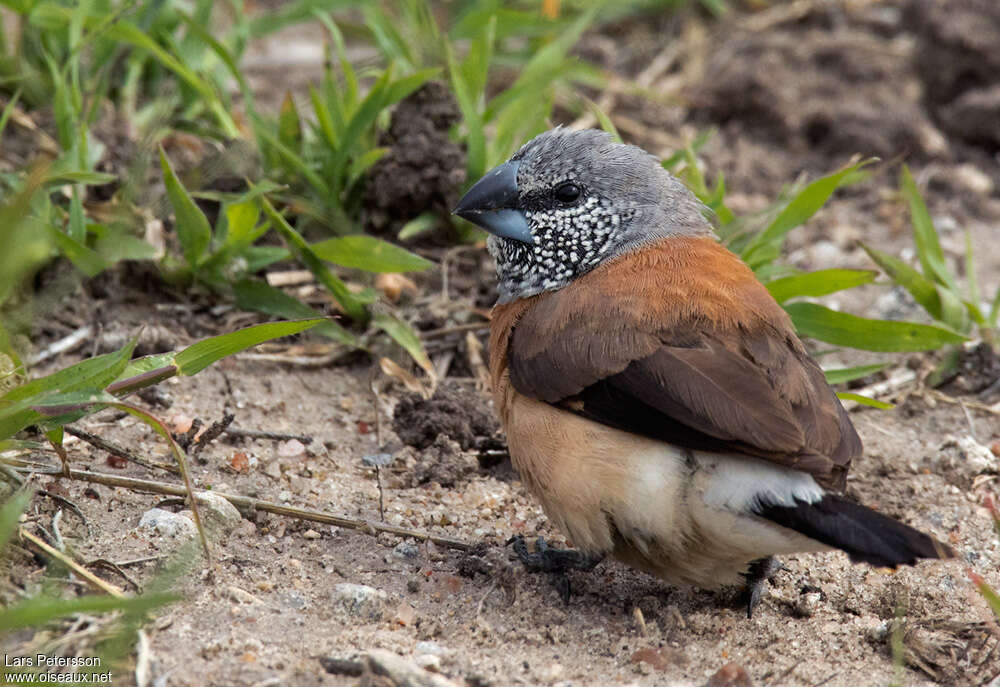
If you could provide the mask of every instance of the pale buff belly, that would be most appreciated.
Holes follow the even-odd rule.
[[[541,402],[512,394],[503,410],[512,461],[526,484],[540,501],[546,513],[571,540],[574,546],[589,553],[609,554],[671,582],[692,584],[708,588],[738,582],[749,561],[770,555],[827,549],[820,543],[745,512],[747,503],[758,494],[757,483],[781,497],[783,490],[807,499],[821,492],[809,476],[751,458],[688,451],[601,425]]]

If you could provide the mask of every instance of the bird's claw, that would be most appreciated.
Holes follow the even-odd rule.
[[[762,599],[765,584],[773,578],[784,567],[773,555],[765,558],[758,559],[751,562],[747,571],[744,575],[747,583],[741,598],[746,604],[747,618],[752,618],[753,612]]]

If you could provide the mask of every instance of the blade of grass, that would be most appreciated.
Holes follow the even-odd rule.
[[[877,400],[860,394],[849,392],[838,392],[837,395],[839,399],[847,401],[852,401],[862,405],[878,409],[889,410],[895,407],[893,404]]]
[[[792,199],[767,228],[752,240],[743,253],[742,257],[752,269],[772,261],[778,257],[785,238],[791,230],[803,224],[819,210],[836,190],[855,178],[855,173],[875,160],[869,159],[857,163],[812,182]]]
[[[824,370],[824,374],[828,383],[832,385],[835,384],[845,383],[866,377],[885,368],[889,363],[880,363],[876,364],[866,365],[838,369]]]
[[[935,326],[916,323],[868,319],[835,311],[817,304],[797,302],[783,306],[792,319],[800,336],[813,338],[839,346],[882,352],[901,352],[935,350],[949,344],[957,344],[966,341],[965,337],[950,330]]]
[[[432,262],[394,244],[364,234],[357,234],[341,237],[335,237],[314,244],[310,247],[320,259],[345,267],[351,267],[377,273],[421,271],[433,266]]]
[[[351,319],[363,322],[367,320],[367,313],[364,307],[348,290],[345,284],[330,271],[302,237],[273,206],[266,198],[261,198],[262,206],[265,212],[273,221],[277,230],[281,234],[292,253],[296,255],[317,278],[330,292]]]
[[[792,298],[801,297],[818,297],[873,282],[877,274],[870,270],[827,269],[776,279],[767,283],[766,287],[777,302],[782,303]]]
[[[177,234],[185,260],[193,270],[204,260],[211,238],[211,230],[208,221],[176,176],[162,147],[159,151],[161,167],[168,196],[174,211]]]
[[[888,274],[893,281],[907,290],[918,304],[922,306],[932,318],[959,332],[967,332],[969,327],[968,313],[964,304],[946,287],[930,280],[901,260],[892,256],[862,244],[862,247],[873,261]]]
[[[245,310],[253,310],[277,317],[292,319],[319,318],[324,319],[312,330],[316,333],[354,348],[361,347],[357,337],[347,330],[309,306],[280,290],[260,281],[244,280],[234,285],[234,293],[238,307]]]
[[[324,322],[324,317],[303,320],[267,323],[252,326],[199,341],[176,354],[174,361],[178,368],[178,374],[188,376],[194,375],[220,359],[267,341],[299,333]]]
[[[407,351],[411,357],[427,374],[433,384],[436,380],[436,375],[434,367],[417,333],[406,323],[401,320],[386,313],[375,313],[372,318],[372,324],[383,331]]]
[[[918,256],[925,276],[930,279],[947,287],[954,293],[958,293],[957,285],[947,265],[937,233],[925,203],[907,166],[903,165],[901,173],[901,191],[909,206]]]

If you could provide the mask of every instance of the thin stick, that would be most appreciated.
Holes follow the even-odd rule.
[[[315,441],[313,437],[305,435],[261,430],[247,429],[229,426],[224,432],[226,435],[238,437],[266,439],[282,441],[289,440],[297,440],[304,445],[308,445]]]
[[[915,371],[906,369],[883,381],[858,389],[850,390],[854,393],[876,399],[880,397],[900,390],[908,385],[917,381],[918,377]],[[859,405],[856,401],[844,400],[842,403],[845,409],[850,410]]]
[[[28,541],[49,556],[56,559],[99,590],[117,598],[125,598],[124,592],[120,588],[101,579],[41,539],[22,527],[18,529],[20,537]]]
[[[117,457],[127,460],[150,470],[161,469],[177,474],[180,470],[176,466],[162,463],[151,463],[141,458],[126,448],[116,443],[71,425],[67,425],[63,427],[66,433],[76,437],[97,448]]]
[[[420,336],[424,341],[447,336],[454,333],[461,333],[469,331],[479,331],[488,329],[490,326],[490,321],[482,321],[471,323],[454,325],[437,329],[420,332]]]
[[[64,338],[53,343],[46,348],[34,355],[28,357],[27,362],[30,365],[34,365],[66,352],[70,352],[84,343],[93,333],[93,328],[89,325],[85,325]]]
[[[258,510],[288,517],[327,524],[368,533],[384,532],[398,536],[433,542],[437,545],[461,551],[471,550],[471,544],[462,540],[394,526],[388,524],[348,518],[324,512],[286,506],[245,496],[223,493],[213,490],[213,493],[224,498],[237,507],[246,510]],[[68,478],[138,491],[179,496],[187,496],[188,492],[183,486],[167,483],[102,473],[71,469]]]

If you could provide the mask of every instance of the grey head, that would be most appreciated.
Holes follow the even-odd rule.
[[[673,236],[710,236],[712,230],[702,214],[703,206],[679,180],[664,170],[657,159],[636,146],[615,143],[606,132],[595,130],[573,131],[559,128],[544,132],[523,146],[510,160],[487,173],[463,197],[453,212],[492,233],[487,245],[497,264],[500,304],[560,288],[604,262],[657,239]]]

